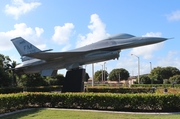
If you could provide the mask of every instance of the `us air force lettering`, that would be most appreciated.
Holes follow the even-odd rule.
[[[119,54],[122,49],[124,49],[136,47],[146,45],[157,43],[167,40],[167,38],[155,37],[136,37],[132,35],[128,34],[119,34],[107,38],[95,43],[79,48],[65,52],[47,52],[51,50],[48,50],[42,51],[27,41],[20,37],[19,37],[12,39],[12,41],[21,56],[22,62],[22,64],[18,65],[17,65],[15,69],[25,73],[41,73],[42,76],[51,76],[56,75],[57,70],[60,69],[66,68],[68,70],[74,69],[78,69],[81,66],[87,64],[99,62],[113,59],[117,59],[119,58]]]

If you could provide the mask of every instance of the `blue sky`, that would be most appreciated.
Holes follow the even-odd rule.
[[[20,57],[10,40],[13,38],[20,36],[39,47],[41,49],[55,49],[52,51],[65,51],[89,44],[103,39],[110,35],[121,33],[128,33],[137,36],[156,36],[169,38],[173,37],[175,38],[158,44],[129,49],[121,51],[119,60],[106,61],[107,72],[109,72],[115,68],[124,68],[128,70],[131,75],[137,75],[137,58],[130,54],[134,54],[140,57],[140,70],[141,74],[150,73],[150,62],[152,63],[152,67],[163,66],[161,67],[169,66],[173,66],[180,69],[180,47],[179,49],[180,41],[180,0],[167,1],[161,0],[115,0],[111,1],[105,0],[56,0],[51,1],[47,0],[2,0],[0,3],[0,43],[0,53],[8,56],[15,61],[20,62]],[[101,70],[103,62],[95,64],[95,71]],[[92,76],[91,69],[91,65],[87,65],[86,69],[90,76]],[[58,72],[64,74],[66,70],[61,70]]]

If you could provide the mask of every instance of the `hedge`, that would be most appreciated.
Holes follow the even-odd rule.
[[[133,87],[150,87],[148,88],[155,87],[163,87],[161,88],[173,87],[180,88],[180,84],[174,84],[174,86],[171,84],[134,84],[130,86]]]
[[[23,92],[23,88],[19,88],[18,87],[14,88],[0,88],[0,94],[14,93],[16,93]]]
[[[123,93],[121,94],[128,93],[153,93],[155,90],[152,88],[125,88],[111,87],[88,87],[86,90],[86,92],[102,93],[108,93],[106,92],[111,93]]]
[[[151,88],[126,88],[110,87],[88,87],[87,89],[86,87],[86,92],[104,93],[108,93],[106,92],[113,93],[152,93],[153,91],[153,89]],[[19,88],[0,88],[0,94],[16,93],[19,93],[24,91],[27,92],[46,92],[57,91],[61,91],[62,87],[63,86],[53,86],[49,87],[47,86],[43,86],[41,87],[35,87]]]
[[[128,111],[149,111],[158,112],[162,111],[165,112],[180,111],[180,94],[175,94],[177,95],[171,94],[121,94],[101,93],[18,93],[14,94],[0,94],[0,113],[3,113],[13,111],[19,109],[34,107],[45,107],[66,108],[87,109],[92,109],[107,110]]]
[[[24,91],[27,92],[46,92],[57,91],[61,91],[62,90],[62,86],[43,86],[39,87],[32,87],[22,88],[18,87],[10,88],[11,87],[7,88],[0,88],[0,94],[16,93],[19,93]]]
[[[61,91],[62,90],[62,86],[43,86],[39,87],[30,87],[24,88],[24,91],[31,92],[46,92],[57,91]]]

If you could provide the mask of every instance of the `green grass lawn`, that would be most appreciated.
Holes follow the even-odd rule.
[[[164,114],[163,115],[155,114],[120,114],[114,113],[100,112],[82,111],[63,110],[45,109],[33,109],[33,110],[22,112],[7,116],[1,117],[0,119],[178,119],[180,118],[180,114],[172,114],[168,115]]]

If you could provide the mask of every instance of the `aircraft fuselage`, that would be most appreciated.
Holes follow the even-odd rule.
[[[43,71],[45,69],[49,69],[56,70],[65,68],[68,70],[78,68],[83,65],[93,63],[100,62],[113,59],[118,59],[120,51],[124,49],[148,45],[160,42],[167,40],[167,38],[153,37],[137,37],[127,34],[122,34],[114,36],[108,38],[86,46],[72,50],[63,53],[69,53],[69,55],[66,55],[66,58],[63,58],[58,55],[59,56],[53,59],[54,60],[49,60],[51,57],[47,60],[42,60],[40,56],[36,55],[32,55],[32,56],[36,56],[35,59],[30,59],[24,62],[16,67],[18,69],[23,69],[24,74],[25,73],[35,73]],[[82,54],[76,56],[72,54],[78,52]],[[46,55],[46,52],[40,53],[43,57],[44,56]]]

